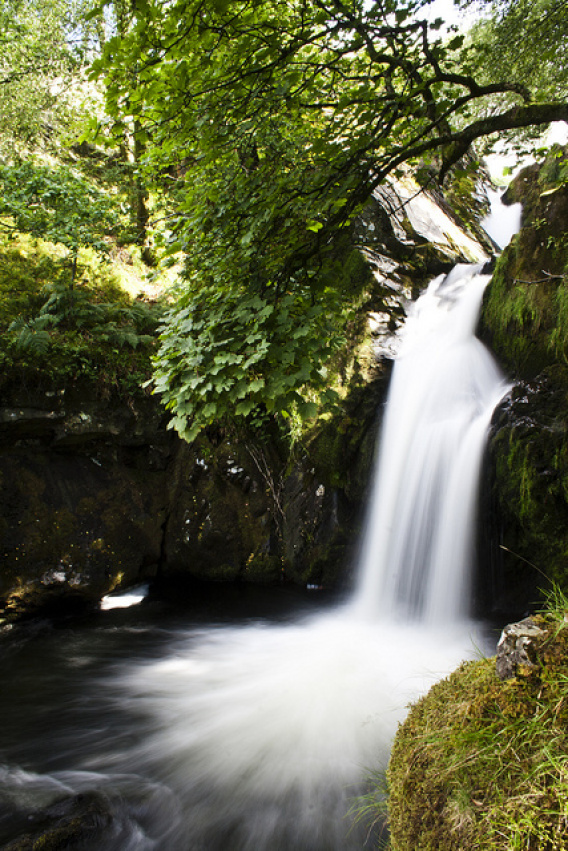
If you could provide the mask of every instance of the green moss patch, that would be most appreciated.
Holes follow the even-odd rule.
[[[465,663],[452,675],[434,686],[411,710],[395,739],[388,774],[392,851],[522,851],[563,851],[568,848],[568,625],[564,612],[539,618],[539,625],[547,629],[536,647],[536,667],[520,672],[515,679],[500,681],[495,672],[494,658]]]
[[[556,361],[567,362],[568,355],[568,233],[566,226],[568,211],[568,187],[565,183],[557,184],[555,175],[559,160],[555,156],[550,162],[545,162],[542,167],[532,166],[521,173],[508,192],[511,200],[523,202],[522,229],[499,258],[485,301],[482,320],[494,349],[507,370],[522,378],[532,378],[548,365]]]

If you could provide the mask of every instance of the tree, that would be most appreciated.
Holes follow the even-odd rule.
[[[484,14],[468,34],[468,40],[474,48],[468,60],[474,63],[480,78],[485,82],[491,78],[507,76],[520,80],[530,87],[537,100],[564,99],[568,96],[568,6],[563,0],[509,0],[505,2],[493,0],[476,0]]]
[[[90,247],[100,254],[107,254],[109,245],[105,238],[115,230],[118,220],[115,202],[111,197],[65,166],[51,167],[27,161],[17,165],[0,167],[0,216],[7,217],[15,229],[63,246],[67,249],[69,262],[69,290],[74,288],[79,250],[83,247]]]
[[[110,144],[118,142],[118,147],[124,182],[129,183],[131,188],[130,211],[135,243],[141,247],[141,256],[146,265],[153,266],[156,261],[149,236],[150,214],[148,203],[149,194],[141,164],[145,151],[145,135],[136,118],[129,120],[128,97],[123,109],[114,109],[109,133],[105,134],[104,117],[98,114],[95,118],[95,136],[106,143],[110,140]],[[105,6],[92,8],[84,18],[84,24],[93,28],[97,35],[96,53],[100,54],[104,50],[109,38],[124,40],[128,35],[135,19],[135,5],[128,0],[110,0]],[[136,72],[129,73],[131,89],[135,89],[137,84]]]
[[[536,101],[568,100],[568,5],[562,0],[509,0],[497,3],[493,0],[474,0],[484,14],[468,33],[465,63],[476,69],[476,73],[481,82],[505,76],[522,81],[532,92]],[[534,126],[525,128],[523,133],[509,136],[516,147],[534,146],[534,139],[538,138],[541,128]],[[512,105],[510,95],[502,93],[496,96],[493,109],[500,110]]]
[[[270,411],[287,411],[306,396],[301,388],[316,385],[340,335],[347,300],[330,279],[338,236],[345,232],[375,187],[411,165],[435,162],[440,181],[477,139],[506,130],[568,118],[568,105],[555,99],[537,101],[523,83],[510,77],[480,81],[460,66],[462,36],[441,37],[439,20],[430,25],[420,17],[423,0],[379,0],[371,4],[358,0],[144,0],[126,37],[111,39],[94,71],[105,78],[109,113],[118,116],[126,107],[144,139],[146,171],[162,181],[170,176],[178,212],[172,224],[173,245],[188,255],[185,291],[168,319],[158,360],[156,386],[175,416],[173,425],[190,439],[206,423],[262,402]],[[290,316],[297,334],[278,337],[277,319]],[[228,356],[223,360],[205,357],[209,344]],[[496,112],[494,99],[501,94],[512,100]],[[244,319],[240,306],[261,319]],[[317,340],[305,359],[306,340]],[[270,355],[274,334],[279,342]]]
[[[80,9],[70,0],[0,0],[0,137],[2,154],[11,156],[15,148],[22,150],[32,149],[39,144],[55,146],[65,128],[69,128],[75,114],[79,109],[81,82],[80,73],[85,61],[84,39],[79,27]]]

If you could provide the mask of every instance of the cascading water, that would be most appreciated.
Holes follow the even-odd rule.
[[[356,601],[360,610],[371,617],[400,615],[404,619],[417,619],[428,622],[462,620],[469,614],[469,584],[479,475],[488,426],[493,410],[507,389],[494,359],[474,334],[483,293],[490,278],[480,266],[457,266],[450,275],[437,277],[417,302],[402,332],[402,343],[392,377],[379,452],[378,470],[372,496]]]
[[[58,756],[40,761],[32,735],[26,773],[12,768],[0,773],[0,841],[2,837],[2,790],[8,788],[12,800],[41,798],[43,807],[63,792],[102,791],[114,818],[103,844],[84,846],[97,851],[177,851],[352,851],[363,848],[367,827],[355,828],[346,813],[370,771],[385,768],[392,738],[408,704],[473,652],[472,623],[465,618],[472,521],[483,442],[493,407],[506,388],[490,356],[472,335],[486,279],[477,267],[459,268],[446,278],[437,280],[417,303],[406,326],[388,402],[376,484],[359,582],[351,601],[336,610],[292,622],[253,621],[236,626],[210,626],[146,632],[143,627],[97,629],[97,640],[77,637],[63,649],[73,690],[83,670],[79,695],[72,691],[53,740]],[[0,752],[10,753],[2,738],[5,728],[0,700]],[[61,682],[54,681],[43,692],[62,694]],[[115,662],[117,635],[122,637],[122,661]],[[28,729],[38,730],[33,714]]]

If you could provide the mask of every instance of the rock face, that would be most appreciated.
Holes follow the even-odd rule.
[[[400,208],[416,188],[405,184],[374,200],[354,229],[354,242],[366,259],[364,307],[345,358],[344,400],[330,420],[317,422],[299,447],[284,447],[276,432],[236,436],[218,428],[186,446],[169,430],[157,400],[140,393],[125,395],[78,379],[56,386],[40,378],[30,387],[4,379],[0,407],[0,617],[11,618],[44,610],[61,611],[96,603],[108,592],[151,578],[158,580],[181,574],[199,579],[280,582],[333,586],[348,580],[373,458],[378,416],[387,385],[394,333],[403,320],[411,299],[433,276],[449,270],[456,262],[484,257],[484,250],[428,197]],[[353,274],[363,274],[356,263]]]
[[[350,402],[350,414],[339,430],[323,429],[311,448],[290,458],[279,454],[278,441],[250,436],[239,441],[220,430],[187,445],[165,428],[164,418],[155,399],[100,400],[91,386],[75,387],[72,400],[68,391],[18,391],[9,408],[2,410],[0,465],[0,520],[2,560],[0,591],[5,619],[39,611],[65,611],[95,603],[110,591],[146,580],[184,574],[198,579],[312,583],[329,586],[335,584],[357,527],[374,439],[375,416],[381,381]]]
[[[531,672],[536,666],[536,655],[535,640],[542,639],[545,633],[531,618],[527,618],[520,622],[506,626],[503,631],[497,646],[496,667],[496,674],[502,681]]]
[[[497,608],[520,613],[536,600],[539,589],[551,579],[566,588],[568,581],[568,371],[567,360],[568,326],[568,187],[558,177],[566,156],[557,151],[552,159],[541,167],[532,166],[520,173],[508,191],[509,200],[523,202],[522,229],[499,259],[486,297],[482,317],[482,336],[491,346],[515,384],[510,395],[496,413],[489,451],[492,499],[492,552],[499,562],[495,572],[494,604]]]
[[[28,391],[20,388],[9,395],[9,405],[0,411],[0,478],[0,523],[2,558],[0,593],[5,602],[5,614],[16,614],[29,608],[96,600],[120,583],[130,583],[149,570],[155,570],[161,558],[162,528],[167,512],[163,482],[172,454],[172,439],[161,427],[161,414],[152,402],[126,405],[115,399],[100,399],[92,386]]]

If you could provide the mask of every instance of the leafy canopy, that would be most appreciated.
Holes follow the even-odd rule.
[[[503,3],[492,0],[476,0],[483,14],[468,33],[468,62],[477,69],[478,78],[484,82],[499,76],[523,81],[538,102],[568,100],[568,5],[562,0],[509,0]],[[542,133],[542,127],[527,127],[522,133],[508,134],[507,143],[508,147],[530,153],[534,153],[534,142]],[[496,96],[494,109],[502,109],[513,104],[509,95],[502,93]]]
[[[480,76],[485,81],[498,75],[520,80],[530,87],[538,100],[554,99],[559,100],[568,97],[568,5],[562,0],[498,0],[485,0],[480,5],[484,14],[468,34],[468,38],[475,47],[472,57],[475,61]]]
[[[80,25],[82,0],[0,0],[0,152],[7,157],[13,156],[14,147],[22,153],[40,146],[56,149],[61,137],[70,132],[82,110],[81,102],[85,96],[81,71],[85,64],[84,34]]]
[[[332,278],[340,256],[336,246],[375,187],[407,166],[435,159],[440,180],[477,138],[505,130],[568,117],[568,105],[553,99],[537,102],[521,81],[506,75],[477,80],[463,63],[461,35],[442,35],[441,22],[422,19],[423,0],[189,0],[141,0],[127,30],[109,40],[93,71],[105,79],[110,126],[117,134],[129,122],[144,145],[147,174],[168,187],[174,211],[171,223],[171,250],[182,250],[187,256],[185,292],[169,315],[156,365],[156,387],[174,414],[174,427],[191,439],[203,425],[225,416],[246,415],[257,402],[276,412],[286,412],[320,374],[339,340],[354,294]],[[500,111],[493,108],[499,95],[509,98]]]

